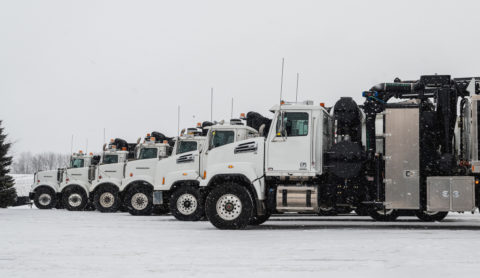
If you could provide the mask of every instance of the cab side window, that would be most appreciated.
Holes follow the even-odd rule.
[[[283,115],[283,131],[281,127],[282,125],[282,117],[280,114],[277,121],[276,130],[276,136],[279,137],[283,135],[281,133],[282,131],[284,136],[292,137],[299,136],[304,136],[308,135],[309,117],[309,113],[299,112],[284,112]]]
[[[140,150],[139,159],[146,159],[157,158],[157,154],[158,152],[157,148],[144,148]]]
[[[179,154],[183,153],[197,150],[197,142],[195,141],[180,141],[177,147],[177,154]]]
[[[235,135],[234,131],[221,130],[217,130],[212,132],[212,135],[210,143],[210,149],[211,149],[222,146],[228,144],[233,143],[235,139]]]
[[[71,160],[71,168],[80,168],[84,167],[84,160],[82,159],[78,159],[76,158]]]

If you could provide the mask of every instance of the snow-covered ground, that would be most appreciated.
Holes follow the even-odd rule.
[[[28,196],[29,193],[33,182],[33,174],[10,174],[13,178],[15,181],[15,187],[17,191],[17,195],[20,196]]]
[[[470,277],[480,272],[480,215],[451,215],[442,223],[421,223],[412,218],[402,218],[396,223],[376,223],[365,217],[349,216],[336,217],[296,216],[277,216],[263,225],[243,231],[223,231],[213,228],[209,222],[180,222],[169,216],[134,217],[125,213],[105,214],[97,212],[71,212],[64,210],[40,210],[20,207],[0,210],[0,277],[218,277],[406,277]]]

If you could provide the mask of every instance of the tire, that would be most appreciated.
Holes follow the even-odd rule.
[[[174,191],[170,198],[170,211],[175,218],[181,221],[197,221],[202,219],[205,214],[205,204],[204,199],[202,195],[199,190],[190,186],[181,186]]]
[[[57,203],[56,195],[54,191],[54,190],[51,189],[46,187],[41,187],[35,190],[34,201],[35,206],[40,209],[51,209],[55,207]]]
[[[241,229],[245,229],[249,223],[253,215],[253,201],[251,196],[247,189],[243,186],[235,183],[220,185],[212,190],[209,194],[206,201],[206,216],[213,225],[219,229],[227,229],[232,230]]]
[[[251,218],[249,222],[249,225],[257,226],[262,224],[265,223],[270,217],[271,215],[268,211],[266,214],[262,215],[258,215]]]
[[[422,221],[427,222],[432,222],[441,221],[448,215],[448,211],[446,212],[429,212],[421,210],[419,210],[415,212],[416,216]]]
[[[125,196],[124,204],[128,212],[132,215],[151,215],[153,210],[153,193],[152,189],[146,186],[135,186],[128,190]]]
[[[83,211],[86,207],[88,202],[88,198],[86,192],[81,188],[77,186],[67,188],[63,193],[62,196],[62,203],[65,208],[66,209],[70,211]]]
[[[372,208],[374,209],[369,209],[369,214],[375,221],[384,222],[388,222],[395,221],[398,217],[399,215],[397,210],[389,209],[391,210],[382,209],[378,210],[380,209]]]
[[[115,186],[109,185],[104,185],[97,189],[94,194],[94,205],[97,210],[103,213],[110,213],[115,212],[118,210],[120,203],[120,199],[118,190]]]

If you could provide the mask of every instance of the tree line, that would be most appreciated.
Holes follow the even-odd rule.
[[[33,154],[30,152],[22,152],[14,158],[11,167],[12,173],[17,174],[32,174],[38,171],[43,170],[48,170],[61,168],[65,168],[68,166],[70,157],[68,154],[63,154],[51,152],[46,152],[37,154]]]

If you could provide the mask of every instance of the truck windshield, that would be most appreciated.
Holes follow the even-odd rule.
[[[286,135],[290,137],[299,136],[304,136],[308,135],[308,113],[300,112],[285,112],[283,119],[284,130],[283,131],[283,135]],[[282,132],[281,128],[282,120],[280,114],[277,121],[276,130],[276,136],[282,136],[281,132]]]
[[[73,168],[80,168],[84,167],[84,159],[78,158],[72,158],[70,167]]]
[[[157,152],[158,152],[157,148],[142,148],[140,151],[138,160],[139,159],[146,159],[157,158]]]
[[[217,130],[212,132],[212,138],[210,144],[210,149],[211,149],[235,142],[234,141],[234,131],[221,130]]]
[[[195,141],[181,141],[178,143],[177,150],[177,154],[179,154],[183,153],[197,150],[197,142]]]
[[[107,154],[105,155],[104,155],[103,159],[103,163],[105,164],[109,164],[118,163],[118,155],[115,155]]]

